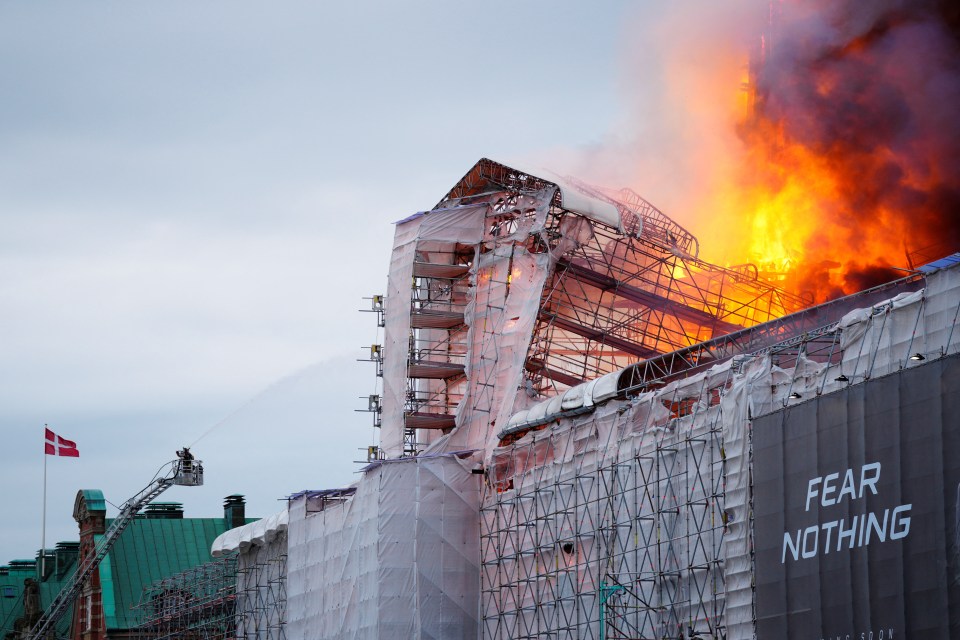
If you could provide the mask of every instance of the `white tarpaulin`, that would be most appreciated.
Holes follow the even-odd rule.
[[[485,215],[490,206],[484,203],[480,205],[461,206],[432,211],[411,217],[398,223],[396,230],[385,303],[385,325],[383,373],[382,421],[380,447],[389,459],[402,456],[405,424],[403,415],[407,396],[407,369],[411,340],[411,319],[414,264],[420,251],[435,249],[444,245],[476,245],[482,239]]]
[[[453,454],[388,461],[365,472],[352,498],[312,513],[309,495],[297,499],[291,504],[289,530],[287,639],[292,640],[392,638],[476,638],[478,633],[479,601],[479,512],[480,478]]]

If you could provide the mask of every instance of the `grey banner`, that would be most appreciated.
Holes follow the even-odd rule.
[[[805,402],[753,420],[757,640],[799,639],[960,638],[960,528],[957,521],[960,498],[960,357],[950,356]]]

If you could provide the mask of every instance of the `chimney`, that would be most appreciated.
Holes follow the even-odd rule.
[[[243,495],[235,494],[226,497],[224,501],[224,518],[227,529],[230,529],[242,526],[246,524],[245,507],[245,500]]]
[[[56,573],[58,578],[63,578],[69,570],[76,564],[79,553],[80,544],[77,542],[60,542],[56,544],[55,553],[55,561]]]
[[[40,549],[36,555],[36,567],[37,579],[42,582],[47,580],[55,570],[55,553],[53,549]]]

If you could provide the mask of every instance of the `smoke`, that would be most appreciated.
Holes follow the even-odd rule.
[[[720,3],[693,0],[633,16],[624,48],[625,115],[608,138],[568,155],[553,149],[541,162],[602,185],[631,187],[700,237],[701,257],[719,264],[756,263],[764,273],[779,273],[784,287],[824,300],[903,276],[904,271],[960,249],[960,118],[960,11],[952,3],[927,0],[742,0]]]
[[[822,299],[897,277],[889,266],[912,267],[960,249],[960,120],[956,117],[960,96],[960,34],[954,5],[912,0],[877,2],[819,0],[771,3],[771,22],[764,33],[756,71],[755,112],[741,127],[741,137],[748,146],[764,145],[774,164],[782,158],[782,149],[800,146],[820,162],[834,183],[828,198],[815,194],[819,206],[817,231],[806,238],[801,250],[805,257],[799,286],[815,291]],[[828,275],[820,259],[828,257],[841,262],[841,274]],[[842,238],[847,252],[838,256],[835,238]]]

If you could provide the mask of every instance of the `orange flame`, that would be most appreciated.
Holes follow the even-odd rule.
[[[900,277],[915,266],[957,250],[956,143],[937,140],[953,134],[937,131],[929,114],[939,106],[916,86],[921,73],[911,68],[910,53],[905,48],[913,34],[901,35],[895,30],[929,28],[919,19],[878,32],[873,31],[807,57],[800,55],[766,71],[797,77],[766,78],[765,93],[758,90],[754,76],[742,85],[736,127],[741,147],[738,158],[716,158],[717,164],[733,164],[698,204],[700,211],[710,211],[709,220],[701,213],[693,229],[706,241],[702,244],[706,258],[725,264],[753,262],[764,277],[796,293],[811,295],[818,302]],[[807,43],[793,33],[798,49]],[[728,97],[737,90],[728,84]],[[714,103],[732,104],[728,98]],[[949,80],[956,86],[956,73]]]

